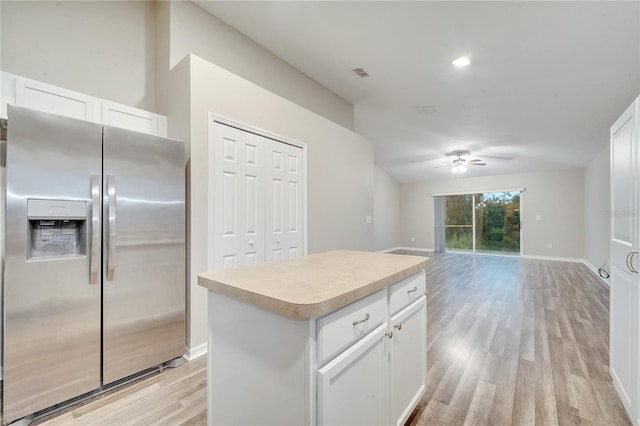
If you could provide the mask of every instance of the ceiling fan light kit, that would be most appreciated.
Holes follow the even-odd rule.
[[[467,167],[465,165],[461,164],[456,164],[458,165],[454,165],[451,170],[454,174],[460,173],[460,174],[465,172],[467,171]]]
[[[456,150],[446,155],[450,155],[457,156],[453,161],[453,165],[451,168],[452,173],[459,178],[468,170],[468,166],[483,166],[487,164],[479,159],[467,160],[461,157],[464,155],[470,155],[470,151],[466,150]]]

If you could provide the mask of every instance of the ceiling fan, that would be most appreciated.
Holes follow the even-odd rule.
[[[470,151],[466,150],[457,150],[446,154],[449,156],[456,156],[451,167],[452,172],[459,175],[467,171],[467,167],[472,166],[484,166],[487,164],[480,159],[467,160],[461,156],[465,155],[470,155]]]

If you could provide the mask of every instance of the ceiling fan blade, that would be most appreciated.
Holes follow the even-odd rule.
[[[460,156],[469,155],[471,151],[467,150],[454,150],[446,153],[444,154],[447,156]]]
[[[479,162],[481,163],[475,162],[471,163],[471,162],[467,164],[470,166],[484,166],[487,164],[485,163]]]
[[[492,159],[505,160],[511,160],[515,159],[513,157],[501,156],[490,155],[482,154],[483,157]]]
[[[471,163],[476,163],[481,162],[483,161],[479,159],[475,159],[473,160],[469,160],[466,162]]]

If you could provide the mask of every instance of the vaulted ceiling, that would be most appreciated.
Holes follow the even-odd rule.
[[[449,178],[452,150],[469,150],[466,160],[481,159],[487,165],[469,168],[469,177],[584,166],[608,144],[610,125],[640,92],[640,1],[536,1],[522,2],[446,1],[269,1],[253,2],[197,1],[196,3],[337,94],[354,104],[355,130],[373,142],[376,163],[389,172],[399,183]],[[465,55],[472,63],[466,68],[455,68],[451,61]],[[351,69],[363,68],[370,77],[358,77]]]

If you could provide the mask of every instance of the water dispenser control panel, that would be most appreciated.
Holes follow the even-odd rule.
[[[27,258],[31,260],[42,260],[86,256],[87,250],[87,201],[29,199],[27,211],[29,226],[29,233]]]

